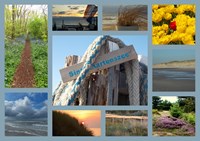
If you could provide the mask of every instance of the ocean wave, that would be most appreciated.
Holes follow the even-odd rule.
[[[21,131],[17,130],[19,131],[15,130],[5,130],[6,132],[13,133],[18,133],[20,135],[21,134],[25,134],[35,136],[40,136],[37,134],[26,131]]]
[[[41,124],[32,124],[32,126],[43,127],[47,127],[47,125]]]

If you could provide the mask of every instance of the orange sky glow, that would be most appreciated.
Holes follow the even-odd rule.
[[[88,5],[53,5],[53,17],[82,17],[84,16],[84,12],[87,6]],[[99,15],[98,14],[98,12],[97,12],[95,16]]]
[[[80,123],[84,122],[84,125],[90,129],[91,130],[92,130],[95,136],[100,136],[101,134],[101,111],[95,110],[58,110],[61,112],[66,113],[76,118],[80,121]]]

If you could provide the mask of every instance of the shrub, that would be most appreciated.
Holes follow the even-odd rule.
[[[166,128],[170,129],[179,128],[183,126],[183,125],[187,125],[186,124],[183,120],[177,118],[171,117],[160,117],[156,122],[155,126],[161,128]]]
[[[160,115],[160,114],[157,109],[153,109],[152,112],[153,114]]]
[[[193,125],[195,125],[195,114],[193,113],[187,113],[186,115],[186,113],[182,115],[182,118],[189,123]]]
[[[180,108],[178,103],[174,103],[176,104],[172,104],[174,105],[170,107],[170,112],[171,116],[176,117],[177,118],[182,116],[183,112],[181,108]]]
[[[155,130],[157,130],[162,131],[164,128],[165,133],[166,131],[168,132],[172,132],[173,134],[180,135],[189,136],[187,135],[191,136],[195,135],[195,127],[192,125],[185,122],[184,120],[172,117],[168,117],[170,116],[166,117],[161,117],[156,120],[154,125],[154,129]],[[157,129],[155,129],[155,128],[159,128]]]

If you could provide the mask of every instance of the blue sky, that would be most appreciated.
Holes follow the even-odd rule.
[[[157,49],[153,50],[152,56],[153,58],[153,62],[151,63],[156,64],[163,63],[173,61],[179,61],[190,60],[195,59],[195,50],[193,49]]]
[[[73,55],[83,56],[89,45],[96,39],[97,35],[91,36],[75,36],[69,35],[71,36],[53,36],[53,80],[53,92],[61,80],[59,70],[64,67],[65,60],[66,56]],[[128,36],[112,36],[120,39],[127,45],[132,45],[134,46],[137,53],[142,55],[147,56],[148,48],[148,44],[147,46],[148,39],[146,35],[131,36],[127,35]]]
[[[6,118],[10,119],[19,120],[29,120],[42,119],[47,118],[47,97],[48,97],[47,93],[6,93],[5,96],[5,102],[4,100],[5,106],[5,114]]]

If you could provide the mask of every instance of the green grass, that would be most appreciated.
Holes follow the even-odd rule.
[[[22,51],[24,47],[24,44],[19,42],[15,42],[6,40],[5,43],[5,87],[10,88],[12,84],[13,79],[15,71],[16,71],[16,69],[20,62],[21,56]]]
[[[144,121],[142,122],[139,120],[125,119],[123,124],[122,119],[114,119],[114,120],[110,118],[107,118],[106,121],[106,136],[147,136],[148,132],[147,134],[147,121]]]
[[[40,88],[44,88],[48,87],[48,47],[47,43],[38,44],[34,43],[33,43],[31,45],[32,56],[32,60],[34,68],[35,74],[34,78],[36,83],[36,87]]]

